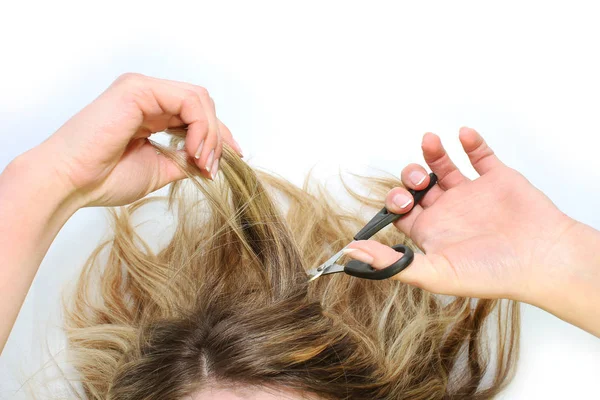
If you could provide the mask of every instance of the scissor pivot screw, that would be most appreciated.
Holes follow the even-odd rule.
[[[318,272],[319,270],[319,272],[323,270],[323,266],[319,266],[317,269]]]

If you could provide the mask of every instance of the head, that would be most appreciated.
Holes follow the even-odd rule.
[[[95,251],[82,272],[74,294],[67,303],[66,323],[71,357],[83,383],[83,397],[94,399],[369,399],[489,398],[500,390],[511,376],[517,352],[518,307],[510,301],[501,305],[492,300],[440,297],[397,281],[367,281],[339,274],[323,277],[309,283],[305,271],[322,262],[349,241],[365,221],[354,211],[345,211],[321,189],[314,195],[307,185],[300,189],[273,175],[254,170],[225,147],[220,176],[215,182],[204,182],[195,168],[174,151],[185,132],[175,131],[172,147],[158,147],[163,153],[177,161],[190,179],[171,186],[168,198],[149,198],[114,212],[114,237]],[[167,245],[155,253],[136,232],[131,219],[138,209],[152,201],[165,201],[176,216],[174,233]],[[401,183],[394,178],[365,180],[376,200],[352,193],[361,207],[380,207],[384,192]],[[413,246],[402,234],[390,228],[375,238],[388,245],[403,243]],[[486,347],[488,318],[495,310],[496,346]]]

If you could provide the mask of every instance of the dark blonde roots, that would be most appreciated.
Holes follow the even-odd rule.
[[[499,392],[512,377],[518,352],[519,308],[515,302],[438,296],[397,281],[367,281],[337,273],[308,283],[305,271],[319,264],[350,241],[365,221],[356,211],[344,211],[323,189],[298,188],[273,175],[253,170],[225,145],[220,174],[215,183],[203,180],[197,169],[174,150],[180,146],[185,130],[176,130],[170,147],[155,144],[159,151],[178,163],[190,178],[173,184],[166,201],[178,220],[171,242],[156,254],[133,229],[132,215],[144,204],[164,198],[148,198],[114,212],[114,237],[92,254],[66,306],[66,328],[69,344],[69,353],[83,385],[83,399],[181,399],[213,384],[224,387],[242,384],[262,388],[280,388],[326,399],[489,399]],[[371,178],[365,180],[372,196],[366,197],[350,191],[363,209],[378,210],[388,189],[402,184],[395,178]],[[416,247],[403,235],[391,227],[374,237],[386,245],[404,243]],[[489,326],[497,330],[488,344]]]

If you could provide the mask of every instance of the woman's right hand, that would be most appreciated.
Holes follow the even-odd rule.
[[[217,173],[224,141],[241,154],[241,150],[233,138],[228,128],[217,118],[214,102],[205,88],[188,83],[167,80],[129,73],[121,76],[95,100],[74,116],[44,142],[21,157],[20,163],[32,165],[43,163],[45,168],[53,171],[51,179],[64,188],[69,197],[76,199],[80,206],[115,206],[128,204],[141,198],[173,181],[184,178],[185,174],[174,162],[157,151],[148,139],[153,133],[172,128],[186,127],[185,145],[180,154],[195,163],[204,178],[213,179]]]
[[[179,151],[180,159],[192,161],[206,179],[216,177],[224,141],[241,155],[241,151],[227,127],[218,120],[212,99],[205,88],[187,83],[159,79],[136,74],[125,74],[119,78],[95,100],[74,116],[42,143],[13,160],[0,175],[0,252],[2,259],[0,266],[0,291],[2,298],[0,305],[0,352],[2,349],[37,270],[50,244],[67,219],[82,206],[117,206],[131,203],[172,182],[187,176],[174,160],[161,153],[148,139],[152,133],[172,128],[185,128],[184,148]]]
[[[461,143],[473,166],[480,176],[473,181],[465,177],[448,156],[438,136],[429,133],[424,136],[422,144],[424,159],[439,180],[418,205],[413,207],[413,198],[405,188],[393,188],[386,198],[386,208],[396,213],[412,212],[396,221],[396,227],[409,236],[426,254],[416,254],[413,264],[394,278],[437,293],[484,298],[508,298],[528,302],[552,311],[558,306],[550,302],[562,297],[561,291],[583,291],[590,282],[595,282],[595,292],[600,291],[600,258],[591,256],[584,260],[579,256],[591,253],[592,243],[600,244],[598,232],[572,219],[563,213],[522,175],[502,163],[477,132],[469,128],[461,128],[459,136]],[[390,248],[372,240],[354,242],[350,247],[359,250],[348,253],[350,257],[369,263],[375,268],[385,268],[402,256]],[[418,164],[410,164],[402,172],[402,182],[407,188],[421,190],[429,184],[429,177],[425,169]],[[600,326],[587,329],[600,334]],[[569,315],[562,315],[558,310],[557,315],[569,320]]]

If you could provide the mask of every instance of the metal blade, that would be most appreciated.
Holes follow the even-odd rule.
[[[314,280],[324,274],[336,273],[337,272],[342,272],[344,267],[340,265],[336,264],[336,261],[343,256],[343,251],[354,241],[352,241],[338,252],[331,257],[325,262],[319,266],[313,269],[308,271],[309,278],[310,276],[309,282]],[[335,266],[335,270],[329,270]]]
[[[345,266],[340,264],[334,263],[336,264],[331,265],[327,268],[325,270],[322,274],[323,275],[327,275],[337,273],[344,272],[344,270]]]

